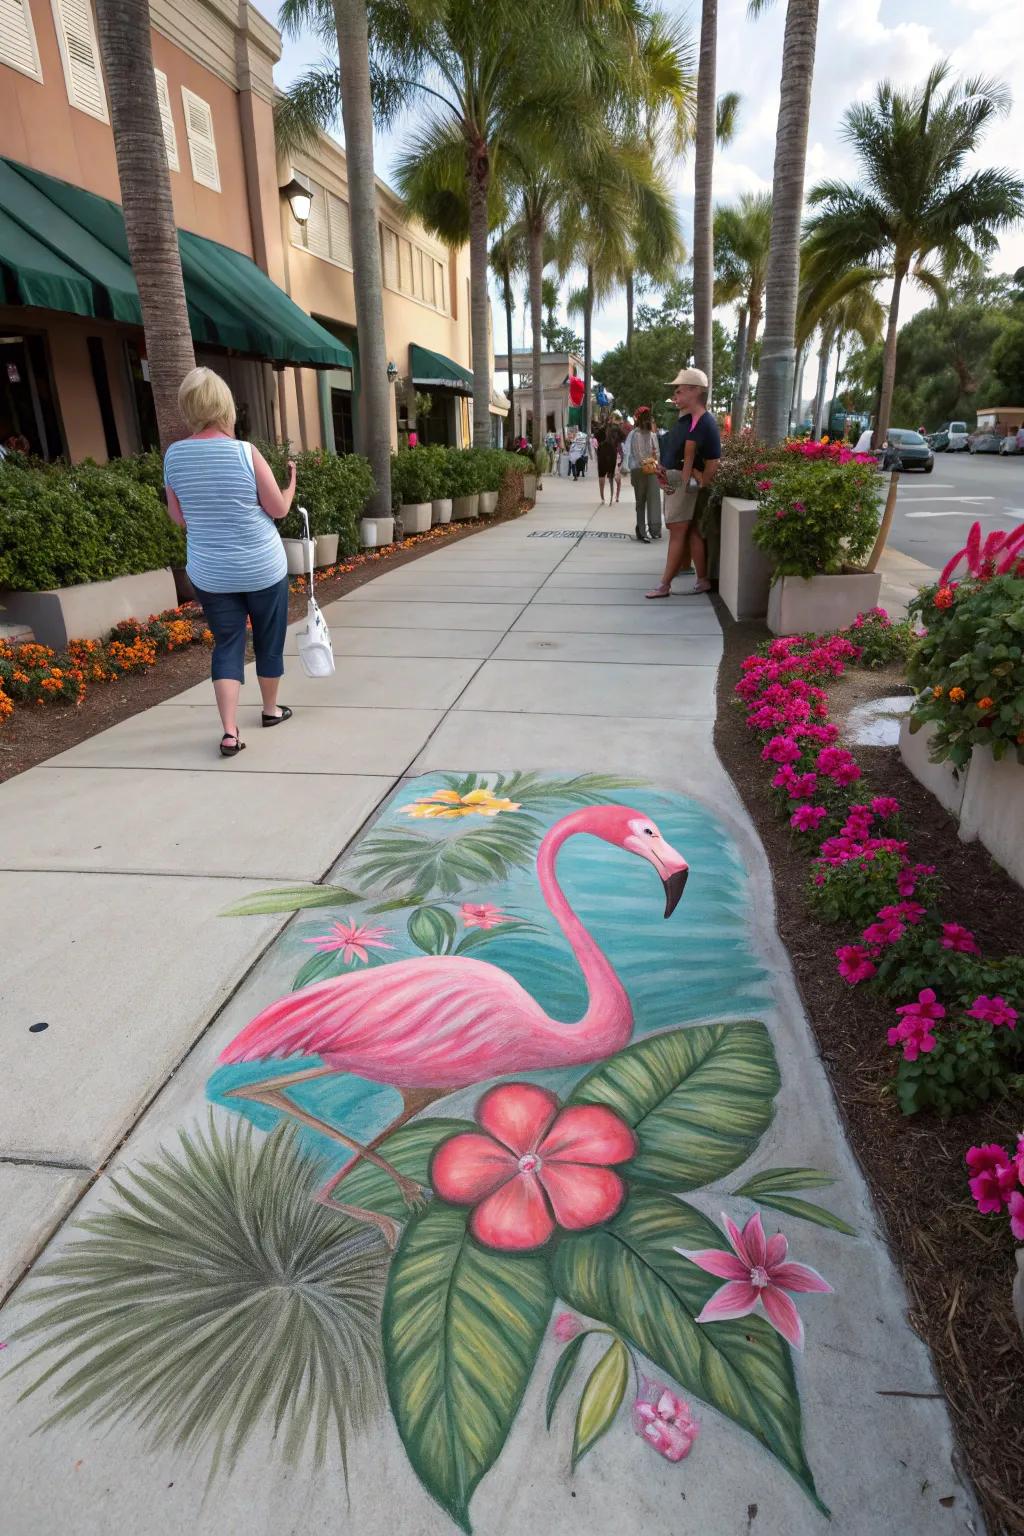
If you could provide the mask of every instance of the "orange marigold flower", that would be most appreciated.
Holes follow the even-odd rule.
[[[987,695],[978,701],[977,707],[981,710],[990,710],[994,705],[994,700]]]
[[[959,687],[954,687],[949,690],[949,698],[954,702],[958,703],[963,701],[965,697],[965,693],[963,689]]]
[[[935,686],[932,690],[933,697],[937,699],[942,697],[944,691],[941,686]]]

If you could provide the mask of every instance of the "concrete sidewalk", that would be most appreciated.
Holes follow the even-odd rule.
[[[261,732],[256,684],[247,682],[240,727],[249,749],[229,763],[217,758],[218,722],[208,684],[126,721],[0,787],[0,882],[6,919],[3,976],[0,1279],[16,1292],[0,1323],[0,1338],[32,1316],[33,1280],[18,1284],[27,1264],[73,1254],[78,1222],[118,1203],[112,1181],[204,1131],[210,1100],[220,1127],[241,1123],[219,1055],[263,1008],[286,997],[334,919],[389,935],[365,940],[371,961],[415,959],[425,945],[405,937],[406,913],[356,906],[395,891],[382,875],[342,908],[222,917],[269,887],[324,881],[346,887],[405,832],[453,838],[473,826],[537,837],[576,801],[566,775],[607,775],[606,799],[638,810],[630,837],[643,843],[648,816],[688,861],[693,877],[670,923],[651,910],[652,870],[592,837],[559,864],[570,899],[615,964],[633,1004],[635,1042],[665,1034],[749,1043],[674,1123],[669,1158],[696,1147],[717,1175],[677,1180],[702,1248],[727,1246],[719,1212],[745,1223],[756,1207],[737,1184],[760,1172],[764,1223],[826,1277],[834,1294],[796,1297],[809,1340],[796,1361],[763,1316],[701,1327],[686,1314],[691,1363],[668,1370],[658,1336],[638,1349],[656,1302],[632,1326],[615,1321],[638,1370],[681,1387],[702,1427],[691,1456],[677,1466],[632,1434],[625,1378],[600,1442],[569,1476],[570,1411],[563,1403],[548,1434],[542,1401],[559,1349],[546,1324],[552,1302],[538,1303],[537,1367],[463,1429],[477,1459],[470,1477],[450,1397],[426,1417],[452,1414],[447,1451],[418,1438],[394,1338],[385,1363],[392,1411],[348,1447],[348,1495],[335,1452],[322,1467],[303,1449],[296,1474],[279,1455],[264,1420],[240,1448],[236,1473],[206,1485],[206,1464],[136,1426],[139,1404],[125,1396],[121,1424],[100,1430],[81,1415],[32,1436],[53,1405],[48,1388],[19,1405],[30,1342],[14,1338],[1,1358],[20,1368],[0,1382],[7,1472],[2,1527],[13,1536],[206,1533],[289,1536],[346,1529],[363,1536],[448,1536],[473,1492],[472,1529],[484,1536],[679,1528],[679,1519],[714,1536],[825,1532],[825,1504],[843,1535],[981,1531],[972,1497],[958,1479],[947,1412],[840,1125],[774,924],[771,878],[762,849],[711,743],[721,631],[706,597],[645,602],[665,545],[630,542],[631,506],[597,507],[594,485],[547,479],[534,512],[376,579],[328,609],[339,670],[331,681],[309,682],[294,664],[281,692],[297,712],[286,728]],[[520,918],[533,927],[486,950],[557,1018],[578,1018],[586,1000],[532,863],[507,849],[487,875],[434,886],[431,920],[492,940],[488,928]],[[812,1169],[855,1236],[802,1219],[771,1200],[768,1171]],[[382,1131],[363,1066],[343,1101],[363,1141]],[[406,1129],[421,1136],[435,1114],[468,1118],[479,1111],[477,1087],[452,1092]],[[675,1297],[708,1278],[666,1246],[645,1274],[676,1265]],[[525,1304],[526,1284],[513,1277],[501,1308],[489,1290],[476,1327]],[[583,1072],[540,1072],[545,1091],[566,1095]],[[597,1299],[566,1291],[553,1291],[581,1316],[603,1316]],[[478,802],[463,801],[448,775],[476,775]],[[124,1315],[124,1341],[145,1318],[142,1293]],[[342,1099],[319,1097],[315,1115],[338,1124]],[[539,776],[505,797],[497,773]],[[453,1492],[437,1462],[450,1453],[461,1469]],[[611,1226],[616,1230],[652,1195],[638,1192]],[[241,1108],[263,1136],[277,1115]],[[453,1210],[434,1200],[409,1231]],[[724,1340],[718,1367],[704,1358],[704,1339]],[[474,1245],[466,1263],[497,1263],[491,1250]],[[361,973],[386,987],[388,965]],[[483,1083],[524,1069],[480,1072]],[[317,1154],[338,1149],[318,1133]]]

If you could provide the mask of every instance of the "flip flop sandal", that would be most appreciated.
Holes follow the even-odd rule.
[[[282,712],[278,715],[272,715],[262,714],[262,727],[267,728],[277,726],[292,717],[293,712],[288,706],[280,706]]]
[[[646,599],[656,599],[667,598],[672,595],[671,588],[662,585],[657,588],[650,591],[645,594]]]
[[[711,586],[710,582],[697,582],[692,589],[682,594],[683,596],[698,595],[706,595],[711,592]]]
[[[222,736],[219,750],[222,757],[233,757],[245,749],[245,743],[240,738],[236,730],[235,734],[225,732]],[[224,742],[233,742],[234,746],[226,746]]]

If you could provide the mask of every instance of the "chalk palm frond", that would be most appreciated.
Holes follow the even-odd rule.
[[[48,1362],[21,1395],[25,1399],[48,1385],[56,1405],[42,1427],[81,1417],[91,1424],[128,1421],[142,1430],[152,1448],[211,1453],[210,1475],[232,1466],[253,1433],[270,1428],[293,1463],[310,1440],[318,1463],[335,1443],[344,1469],[349,1436],[366,1427],[383,1407],[379,1320],[387,1269],[386,1254],[377,1232],[313,1201],[325,1170],[301,1151],[293,1127],[283,1126],[266,1139],[243,1122],[221,1129],[212,1117],[207,1131],[180,1132],[180,1144],[112,1181],[117,1199],[84,1221],[57,1257],[40,1267],[25,1299],[36,1312],[13,1336],[36,1343],[17,1371]]]

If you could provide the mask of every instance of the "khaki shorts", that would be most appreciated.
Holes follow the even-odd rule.
[[[664,500],[664,518],[667,525],[677,525],[691,521],[695,514],[699,493],[697,488],[684,488],[681,470],[667,470],[666,477],[670,487],[674,489],[674,494],[666,494]]]

